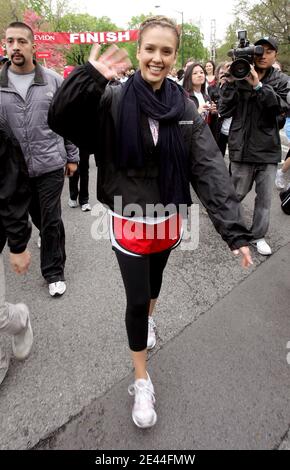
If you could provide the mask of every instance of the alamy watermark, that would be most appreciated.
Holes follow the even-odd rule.
[[[179,232],[180,226],[180,222],[182,219],[182,241],[180,246],[181,250],[186,250],[191,251],[197,249],[199,242],[199,204],[194,204],[188,207],[184,204],[180,204],[177,208],[174,204],[169,204],[165,206],[161,204],[147,204],[145,212],[139,204],[129,204],[123,207],[122,202],[122,196],[114,196],[114,207],[113,212],[128,218],[128,222],[123,220],[122,227],[122,234],[129,240],[135,238],[142,238],[151,239],[156,237],[161,240],[168,236],[173,240]],[[108,210],[104,205],[99,202],[92,207],[91,215],[96,218],[91,227],[91,235],[94,240],[110,240],[110,218]],[[163,223],[158,224],[156,229],[153,229],[154,225],[153,223],[156,218],[160,221],[167,219],[166,229]],[[145,216],[151,221],[140,229],[139,221],[143,221]],[[116,238],[119,236],[115,234]]]

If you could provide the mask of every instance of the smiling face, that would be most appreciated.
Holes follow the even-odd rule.
[[[33,61],[33,55],[35,51],[36,47],[32,40],[29,30],[22,28],[11,28],[6,29],[6,38],[5,38],[7,54],[12,63],[11,68],[15,71],[19,73],[27,72],[34,68]]]
[[[155,25],[147,28],[143,31],[140,45],[137,52],[137,58],[138,60],[142,78],[151,85],[154,91],[160,88],[165,78],[176,61],[177,47],[177,36],[172,28]]]
[[[213,66],[211,62],[207,62],[205,66],[206,74],[212,76],[214,73]]]
[[[197,65],[193,68],[192,73],[192,81],[193,89],[197,89],[201,87],[205,82],[205,75],[204,71],[200,65]]]

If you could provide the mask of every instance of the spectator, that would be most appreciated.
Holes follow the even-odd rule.
[[[290,168],[290,150],[289,148],[284,162],[281,169],[278,169],[276,174],[275,183],[276,187],[280,190],[285,189],[286,185],[287,185],[286,178],[285,179],[286,174]],[[286,136],[288,139],[288,143],[290,146],[290,110],[288,110],[288,114],[286,119],[285,128],[285,132]]]
[[[204,69],[205,69],[206,81],[206,90],[207,90],[209,86],[213,86],[216,85],[215,67],[215,63],[211,60],[210,60],[206,62]]]
[[[222,118],[218,113],[218,117],[214,123],[211,127],[212,132],[216,140],[221,152],[223,156],[225,156],[230,128],[232,118]],[[212,101],[216,103],[217,111],[219,111],[220,91],[225,82],[229,63],[227,62],[222,62],[217,65],[215,70],[216,80],[216,84],[208,87],[208,93]]]
[[[0,114],[7,116],[8,124],[14,131],[22,149],[27,165],[30,178],[30,188],[32,195],[29,211],[33,222],[40,232],[41,238],[41,272],[48,284],[50,296],[62,295],[66,289],[66,285],[64,281],[65,253],[65,233],[61,215],[61,194],[64,182],[64,167],[68,176],[76,171],[79,157],[77,148],[52,131],[47,124],[47,114],[52,97],[63,81],[61,77],[53,71],[45,68],[36,63],[33,58],[36,49],[33,32],[29,26],[20,22],[15,22],[10,24],[6,30],[6,49],[10,60],[5,64],[1,74],[0,85],[0,93],[1,103]]]
[[[69,179],[69,187],[70,197],[68,203],[69,207],[73,208],[77,207],[79,203],[83,212],[91,211],[91,207],[89,201],[89,160],[90,154],[88,151],[80,149],[79,152],[80,162],[77,170]]]
[[[242,80],[237,80],[232,76],[227,77],[227,81],[221,89],[221,100],[219,108],[220,115],[224,118],[233,117],[229,135],[229,145],[230,169],[238,197],[240,201],[248,194],[255,182],[256,199],[251,230],[255,240],[254,244],[259,253],[266,256],[272,253],[271,248],[264,238],[268,230],[270,219],[270,211],[273,187],[278,163],[281,159],[281,145],[279,131],[279,120],[281,115],[288,111],[287,94],[289,98],[289,77],[278,70],[274,69],[273,64],[276,60],[278,46],[275,39],[269,37],[258,40],[255,44],[263,46],[264,51],[263,55],[254,55],[254,66],[250,65],[250,73]]]
[[[215,128],[215,123],[217,119],[217,108],[215,102],[211,101],[210,96],[206,93],[205,80],[206,82],[204,69],[202,65],[198,63],[192,63],[187,69],[184,76],[183,87],[189,94],[190,99],[194,102],[197,108],[199,113],[204,120],[209,124],[211,128]]]

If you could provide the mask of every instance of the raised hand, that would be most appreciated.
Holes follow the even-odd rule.
[[[119,48],[115,45],[111,45],[101,56],[100,51],[101,47],[99,44],[95,43],[92,47],[88,61],[108,80],[110,80],[117,76],[120,72],[124,72],[129,69],[132,65],[127,52],[124,48]]]

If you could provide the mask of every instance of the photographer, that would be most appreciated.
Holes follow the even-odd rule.
[[[278,163],[281,159],[281,147],[279,131],[279,117],[287,111],[287,94],[289,100],[290,78],[273,67],[276,58],[278,47],[275,39],[269,37],[258,40],[255,44],[264,48],[245,47],[246,52],[253,51],[252,56],[253,66],[247,53],[247,62],[240,59],[233,62],[229,68],[227,81],[221,90],[221,99],[219,109],[220,115],[225,118],[233,117],[228,140],[231,173],[238,197],[240,201],[250,192],[254,182],[256,195],[253,220],[251,229],[257,251],[264,256],[272,253],[270,247],[264,238],[269,226],[272,191]],[[241,73],[243,61],[247,64],[248,74],[242,78]],[[235,57],[235,51],[231,54]],[[237,49],[240,55],[241,50]]]

